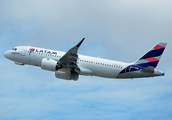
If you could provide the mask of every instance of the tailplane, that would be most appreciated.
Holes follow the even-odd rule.
[[[168,43],[164,43],[160,42],[157,44],[149,51],[139,59],[135,62],[134,63],[133,65],[136,66],[142,67],[141,68],[146,70],[150,70],[150,68],[153,69],[151,68],[156,68],[156,67],[158,64],[162,54],[163,54],[163,50],[164,51],[167,44]]]

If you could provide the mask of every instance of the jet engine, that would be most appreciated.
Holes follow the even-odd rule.
[[[73,80],[77,81],[79,76],[76,72],[66,72],[56,71],[55,73],[55,77],[58,78],[68,80]]]
[[[58,70],[58,68],[57,61],[53,60],[54,59],[43,58],[41,64],[41,68],[45,70],[54,71]]]

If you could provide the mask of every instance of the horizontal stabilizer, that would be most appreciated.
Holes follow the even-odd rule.
[[[154,67],[150,66],[149,66],[145,68],[141,70],[141,71],[149,73],[154,73]]]

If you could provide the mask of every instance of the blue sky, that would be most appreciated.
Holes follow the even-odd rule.
[[[84,1],[68,0],[27,0],[23,1],[21,0],[9,1],[1,0],[0,9],[0,48],[1,52],[0,61],[0,71],[1,75],[0,80],[0,119],[31,120],[47,120],[56,119],[65,120],[69,119],[78,120],[86,120],[90,119],[97,120],[110,120],[114,119],[123,120],[131,120],[135,119],[144,120],[160,119],[168,120],[172,119],[172,78],[171,74],[172,68],[171,63],[172,39],[172,15],[170,11],[172,11],[172,0],[146,0],[142,1],[136,0],[101,0],[97,1],[91,0]],[[138,79],[130,80],[122,80],[93,77],[80,76],[79,81],[67,81],[55,78],[54,72],[45,71],[38,67],[28,66],[19,66],[8,60],[4,56],[4,52],[16,46],[25,45],[29,45],[63,51],[66,51],[79,42],[84,37],[86,38],[79,50],[79,54],[81,54],[127,62],[133,62],[141,56],[153,46],[160,41],[168,43],[167,47],[157,68],[167,73],[164,77]]]

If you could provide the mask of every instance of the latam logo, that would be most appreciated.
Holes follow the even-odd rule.
[[[43,50],[32,48],[29,49],[30,53],[35,51],[35,52],[47,54],[52,54],[57,55],[57,52],[47,50]]]
[[[46,50],[42,50],[36,49],[35,52],[37,52],[47,54],[52,54],[57,55],[57,52]]]
[[[31,48],[29,49],[31,52],[35,50],[34,48]]]

